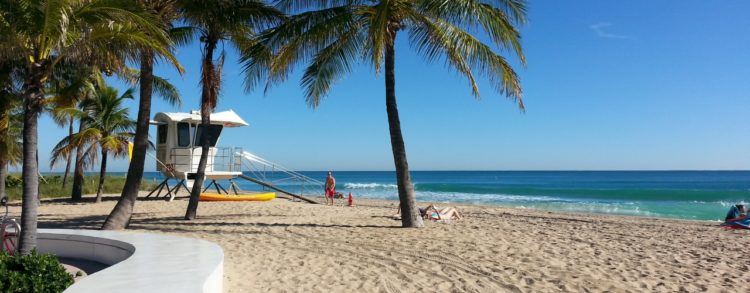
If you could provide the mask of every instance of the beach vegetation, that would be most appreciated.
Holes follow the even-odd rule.
[[[74,116],[63,110],[77,107],[78,103],[88,98],[95,90],[97,86],[103,83],[101,73],[86,64],[68,64],[65,66],[58,66],[49,79],[46,91],[48,98],[47,106],[50,111],[50,115],[54,123],[61,127],[67,127],[68,137],[74,133],[74,127],[76,120]],[[74,156],[65,156],[65,169],[63,177],[63,184],[67,184],[72,162]],[[75,200],[80,198],[81,194],[72,194],[71,197]],[[82,172],[82,168],[77,165],[80,172]],[[50,167],[54,167],[53,163]],[[82,159],[78,157],[75,159]]]
[[[3,76],[0,77],[5,80],[2,84],[6,85],[0,91],[0,199],[6,194],[5,187],[8,183],[15,185],[20,183],[8,178],[8,173],[9,167],[20,164],[22,157],[21,152],[22,148],[21,139],[22,123],[19,105],[21,100],[19,95],[10,80],[12,78],[7,71],[3,71]]]
[[[17,77],[23,104],[23,141],[22,178],[24,182],[21,221],[22,227],[19,250],[23,254],[29,254],[36,246],[38,195],[39,188],[38,143],[38,121],[46,102],[46,83],[59,66],[84,63],[95,64],[108,73],[117,73],[139,48],[148,47],[158,50],[176,62],[167,49],[171,41],[166,34],[152,23],[152,17],[127,1],[84,0],[80,1],[67,1],[51,0],[29,1],[3,0],[0,4],[0,61],[17,65],[11,69]]]
[[[48,254],[40,254],[33,250],[27,255],[20,254],[10,255],[3,251],[0,251],[0,292],[26,292],[53,293],[62,292],[74,283],[73,277],[67,273],[65,269],[54,255]]]
[[[72,63],[68,62],[62,66],[58,66],[48,81],[46,90],[48,97],[46,103],[53,121],[60,126],[65,125],[68,119],[68,137],[74,133],[72,126],[77,119],[79,132],[87,128],[85,120],[78,119],[67,109],[76,107],[83,101],[92,97],[97,89],[105,86],[103,75],[100,70],[93,66],[76,62]],[[67,184],[67,178],[70,171],[71,162],[75,159],[73,174],[72,188],[70,194],[72,201],[81,201],[83,194],[82,188],[85,169],[84,145],[77,145],[75,152],[63,155],[66,162],[66,167],[62,184]],[[50,165],[51,169],[59,161],[59,157],[53,157]]]
[[[40,180],[39,190],[40,198],[64,198],[70,193],[72,186],[68,184],[63,188],[63,184],[62,176],[58,174],[50,174],[48,175],[43,175]],[[22,195],[22,183],[20,174],[10,174],[6,182],[7,194],[10,200],[20,200]],[[102,188],[104,194],[116,194],[120,192],[125,184],[125,177],[120,175],[110,175],[105,178]],[[100,181],[99,176],[95,174],[89,174],[84,177],[82,188],[84,195],[94,195],[98,190],[99,186],[98,182]],[[141,191],[152,190],[157,184],[152,181],[144,181],[141,187]],[[68,183],[73,179],[68,178]]]
[[[403,33],[408,34],[408,42],[427,62],[444,61],[447,66],[466,78],[473,96],[479,98],[479,88],[476,81],[477,74],[487,78],[498,94],[506,96],[523,109],[522,91],[518,76],[508,60],[496,51],[512,54],[524,65],[525,60],[517,27],[526,21],[526,6],[524,0],[481,1],[477,0],[410,0],[366,1],[362,0],[306,1],[278,0],[277,5],[286,12],[293,14],[286,22],[260,35],[258,43],[250,50],[273,57],[243,60],[247,75],[247,87],[267,77],[268,84],[283,82],[299,62],[308,62],[301,79],[307,104],[315,109],[329,92],[335,82],[352,71],[354,64],[361,61],[372,66],[376,74],[385,71],[385,102],[400,202],[403,227],[421,227],[423,223],[417,212],[396,99],[395,57],[397,36]],[[479,32],[489,38],[489,43],[482,42],[474,33]]]
[[[73,153],[80,149],[84,150],[83,160],[85,165],[91,165],[98,161],[100,162],[99,185],[96,195],[96,202],[101,202],[104,181],[106,177],[107,162],[109,155],[116,157],[127,157],[135,123],[129,116],[129,109],[123,106],[123,101],[133,98],[133,89],[126,90],[122,95],[118,95],[117,89],[109,86],[95,89],[94,96],[79,103],[80,109],[72,108],[60,110],[81,121],[81,124],[87,126],[78,132],[63,138],[53,149],[51,166],[57,159],[70,157]],[[99,152],[101,157],[96,156]]]

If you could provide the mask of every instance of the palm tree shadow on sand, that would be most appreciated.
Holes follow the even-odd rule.
[[[385,229],[398,228],[402,228],[398,225],[359,225],[337,224],[309,223],[282,223],[271,220],[267,222],[228,222],[223,220],[228,218],[247,217],[252,219],[253,215],[239,214],[225,214],[219,215],[203,216],[197,219],[199,221],[185,221],[183,217],[176,216],[166,217],[153,217],[153,214],[147,213],[135,213],[128,226],[128,230],[139,230],[158,231],[167,233],[172,232],[199,232],[207,230],[215,230],[222,227],[243,227],[266,228],[312,227],[317,228],[381,228]],[[74,217],[67,217],[63,215],[55,214],[48,214],[40,217],[39,227],[51,229],[77,229],[94,230],[99,229],[106,218],[106,215],[97,215]],[[250,231],[242,230],[240,231],[222,231],[222,233],[236,233],[240,234],[251,233],[261,233],[256,231]],[[276,215],[280,217],[283,215]]]

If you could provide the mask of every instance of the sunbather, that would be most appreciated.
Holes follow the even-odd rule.
[[[418,211],[421,217],[426,220],[428,219],[435,220],[452,220],[454,219],[459,220],[463,218],[463,217],[457,209],[453,207],[448,207],[440,209],[433,205],[430,205],[425,208],[418,208]],[[396,212],[392,217],[395,219],[400,219],[401,206],[399,205]]]
[[[420,213],[424,220],[428,219],[436,221],[441,220],[459,220],[463,218],[456,208],[452,207],[448,207],[441,209],[433,205],[430,205],[424,209],[420,209]]]

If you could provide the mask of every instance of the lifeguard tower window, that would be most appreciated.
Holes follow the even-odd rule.
[[[210,147],[215,147],[219,137],[223,128],[223,125],[215,125],[211,124],[213,125],[209,125],[206,132]],[[200,147],[201,143],[201,139],[203,131],[204,125],[198,125],[195,136],[195,145]]]
[[[167,140],[167,129],[168,125],[164,124],[162,125],[158,125],[157,132],[158,140],[158,144],[165,144]]]
[[[189,147],[190,145],[190,125],[191,124],[182,122],[177,124],[178,142],[178,147]]]

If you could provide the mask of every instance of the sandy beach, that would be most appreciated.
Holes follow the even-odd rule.
[[[466,220],[450,223],[427,222],[425,229],[401,229],[398,222],[390,217],[395,211],[397,202],[358,199],[356,207],[314,205],[282,199],[265,202],[201,202],[199,209],[199,219],[191,222],[181,220],[188,201],[183,198],[170,202],[149,200],[138,202],[130,229],[137,232],[160,233],[205,239],[219,244],[225,251],[225,292],[236,292],[516,292],[685,291],[736,292],[750,290],[750,273],[743,248],[750,242],[750,234],[740,231],[722,231],[717,223],[601,215],[556,213],[544,211],[486,206],[457,206],[465,214]],[[42,201],[39,227],[97,229],[115,203],[113,196],[104,202],[73,204],[62,201]],[[21,207],[17,201],[11,208],[11,213],[18,216]]]

